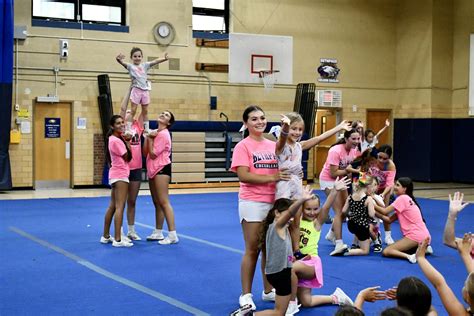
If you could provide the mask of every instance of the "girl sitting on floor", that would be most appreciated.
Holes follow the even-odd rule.
[[[425,238],[432,239],[425,223],[419,206],[413,194],[413,183],[411,179],[406,177],[401,177],[396,182],[394,190],[397,197],[392,204],[385,208],[375,205],[375,210],[382,215],[384,220],[390,223],[398,219],[403,236],[403,238],[388,246],[383,250],[382,255],[389,257],[395,257],[407,259],[410,263],[416,263],[416,257],[414,253],[410,255],[409,251],[415,249]],[[393,211],[394,213],[388,217]],[[429,252],[432,253],[432,248]]]

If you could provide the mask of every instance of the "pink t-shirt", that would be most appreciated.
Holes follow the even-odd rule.
[[[231,169],[233,172],[237,172],[237,167],[244,166],[249,168],[250,173],[261,175],[272,175],[278,173],[278,167],[277,158],[275,154],[275,149],[276,143],[272,141],[265,139],[261,141],[256,141],[249,136],[238,143],[235,147],[233,153]],[[275,182],[260,184],[248,183],[240,182],[239,198],[252,201],[259,202],[273,203],[275,195]]]
[[[163,167],[171,163],[171,150],[172,146],[170,133],[169,133],[168,129],[163,129],[165,130],[160,131],[153,141],[153,148],[154,152],[157,157],[155,159],[151,159],[148,153],[146,161],[147,171],[147,175],[150,180],[155,177],[157,173],[163,169]]]
[[[131,170],[140,169],[142,168],[142,157],[141,136],[142,134],[144,129],[138,120],[134,120],[134,121],[131,127],[131,132],[132,130],[133,135],[130,141],[130,145],[132,153],[132,159],[129,163],[130,168]]]
[[[108,148],[110,153],[111,161],[111,167],[109,171],[109,179],[121,179],[128,178],[130,170],[129,165],[122,156],[127,153],[126,147],[123,141],[117,137],[113,135],[111,135],[108,140]]]
[[[330,171],[330,166],[333,165],[338,166],[338,170],[344,170],[360,153],[357,148],[353,148],[352,147],[350,151],[346,151],[345,144],[341,144],[333,146],[329,150],[328,155],[325,163],[323,169],[320,174],[320,179],[324,181],[335,181],[335,178],[332,177]]]
[[[373,176],[378,178],[379,180],[379,187],[378,185],[379,190],[384,189],[384,188],[393,186],[396,174],[396,171],[381,170],[376,166],[371,166],[369,169],[369,173]]]
[[[419,243],[423,241],[427,237],[431,238],[430,234],[422,218],[421,211],[411,198],[408,195],[405,194],[398,196],[392,205],[395,209],[400,225],[403,236],[408,238]]]

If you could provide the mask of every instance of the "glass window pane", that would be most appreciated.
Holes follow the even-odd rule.
[[[121,8],[119,7],[104,6],[96,5],[91,5],[83,4],[82,7],[82,19],[88,21],[110,22],[117,23],[121,23]]]
[[[224,10],[225,9],[224,0],[193,0],[193,7],[198,7],[207,8]]]
[[[63,19],[74,20],[74,3],[59,2],[52,0],[33,0],[33,16],[41,17],[56,18]]]
[[[193,30],[200,31],[225,31],[225,22],[223,17],[202,16],[200,15],[194,15],[193,14],[192,19]]]

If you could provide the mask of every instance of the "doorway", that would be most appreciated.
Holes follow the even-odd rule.
[[[367,121],[366,128],[369,128],[373,130],[375,134],[382,129],[385,125],[385,120],[388,119],[391,123],[390,127],[381,134],[378,138],[378,144],[377,146],[381,145],[386,144],[392,145],[392,139],[391,135],[392,135],[393,126],[391,118],[391,110],[382,110],[376,109],[378,110],[367,110]]]
[[[34,111],[34,189],[71,188],[71,154],[70,150],[71,146],[71,103],[36,103]]]
[[[337,125],[340,120],[340,111],[333,109],[323,109],[319,108],[316,113],[315,126],[315,135],[320,135],[325,132],[333,128]],[[313,167],[314,173],[314,177],[318,179],[319,174],[322,170],[327,157],[328,152],[332,144],[336,143],[337,139],[337,133],[315,146]]]

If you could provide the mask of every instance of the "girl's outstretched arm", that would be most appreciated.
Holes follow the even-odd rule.
[[[124,54],[120,53],[118,56],[117,54],[116,61],[120,64],[125,68],[128,69],[128,63],[124,62],[125,56]]]
[[[391,205],[390,205],[386,207],[382,207],[378,205],[374,205],[375,211],[383,215],[388,215],[394,211],[395,210],[393,206]]]
[[[390,125],[390,121],[387,119],[386,118],[385,125],[381,130],[377,131],[379,132],[374,136],[378,138]]]
[[[472,244],[473,237],[471,233],[465,233],[463,239],[461,239],[457,238],[456,242],[457,246],[457,248],[464,263],[466,267],[468,274],[474,272],[474,260],[471,258]]]
[[[443,243],[448,246],[452,248],[457,248],[456,240],[462,241],[461,239],[455,237],[455,222],[460,211],[464,209],[469,203],[463,203],[463,193],[455,192],[453,196],[449,195],[449,210],[443,234]]]
[[[281,128],[280,135],[277,141],[275,150],[275,154],[278,155],[281,153],[287,141],[289,131],[290,119],[286,116],[282,114],[281,115],[281,122],[282,126]]]
[[[449,315],[456,316],[465,315],[466,311],[464,307],[458,300],[448,285],[445,279],[428,261],[425,256],[427,246],[429,242],[429,238],[426,238],[418,247],[416,254],[417,261],[423,273],[436,289],[445,308]]]
[[[356,299],[354,303],[354,307],[355,307],[362,311],[363,309],[363,304],[365,301],[370,302],[374,302],[378,300],[383,300],[387,298],[385,291],[383,291],[379,290],[380,286],[374,286],[376,287],[371,287],[361,290],[358,294]]]
[[[168,53],[165,53],[164,57],[162,58],[158,58],[151,61],[150,62],[150,67],[152,67],[158,64],[169,60]]]
[[[327,198],[323,206],[322,207],[321,211],[316,220],[318,221],[321,226],[324,222],[331,207],[334,202],[337,195],[339,191],[347,189],[347,187],[351,182],[350,178],[349,180],[346,176],[340,179],[338,178],[337,177],[334,186]]]
[[[351,129],[351,125],[345,120],[340,123],[340,124],[318,136],[312,138],[308,140],[299,142],[301,145],[303,150],[306,150],[311,148],[315,146],[319,143],[330,137],[340,131],[343,130],[349,131]]]
[[[286,226],[288,222],[298,211],[301,206],[307,201],[313,198],[314,198],[314,194],[312,193],[312,189],[310,185],[307,185],[304,189],[303,187],[302,197],[292,204],[286,212],[283,212],[276,222],[276,227],[278,228],[282,228]]]

